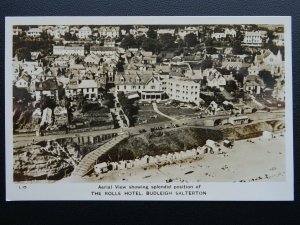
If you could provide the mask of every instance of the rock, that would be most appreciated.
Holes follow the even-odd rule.
[[[76,159],[70,157],[70,156],[66,150],[56,143],[55,142],[55,147],[53,146],[46,148],[47,147],[36,146],[31,149],[25,149],[25,151],[21,153],[14,155],[14,180],[17,181],[40,180],[57,180],[61,179],[72,172],[76,163]]]

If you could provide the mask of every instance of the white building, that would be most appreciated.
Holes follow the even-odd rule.
[[[119,54],[117,53],[117,49],[116,47],[112,47],[96,46],[91,46],[90,49],[90,54],[99,55],[100,55],[112,58],[112,59],[117,60],[119,59]]]
[[[220,89],[222,91],[223,91],[225,86],[226,86],[226,79],[220,74],[214,74],[207,77],[207,86],[211,87],[212,88],[214,87]]]
[[[102,37],[113,38],[117,38],[119,37],[119,33],[120,29],[118,26],[108,27],[110,26],[103,26],[105,27],[100,27],[98,31],[101,38]]]
[[[248,75],[245,80],[244,83],[243,87],[245,92],[247,92],[251,94],[261,94],[261,93],[264,88],[264,83],[262,79],[259,76],[255,75]]]
[[[159,79],[153,75],[153,72],[144,71],[128,70],[130,71],[125,71],[125,74],[119,74],[117,75],[115,80],[116,88],[116,93],[119,92],[129,93],[131,92],[140,93],[141,97],[141,100],[147,101],[156,100],[161,100],[165,98],[165,95],[161,88],[161,83]]]
[[[40,37],[42,32],[42,29],[38,28],[30,28],[27,32],[26,30],[26,35],[29,37],[35,37],[33,38],[37,37]]]
[[[134,28],[129,30],[129,33],[134,36],[143,36],[147,37],[147,32],[149,31],[149,27],[141,26],[137,27]]]
[[[211,38],[215,38],[216,40],[225,39],[227,37],[236,37],[236,31],[234,29],[230,29],[226,28],[223,32],[215,32],[217,33],[213,32],[211,35]]]
[[[18,79],[15,84],[16,87],[21,88],[28,88],[28,87],[30,83],[30,76],[26,75],[24,75]]]
[[[196,27],[192,27],[190,26],[188,27],[183,28],[185,29],[180,29],[178,32],[179,37],[182,39],[184,39],[186,35],[192,33],[196,35],[198,38],[198,29]]]
[[[48,96],[53,99],[58,100],[58,85],[56,80],[54,79],[49,79],[44,81],[40,83],[38,83],[36,84],[36,88],[35,93],[36,101],[40,101],[40,100],[43,95]]]
[[[81,39],[85,39],[90,38],[88,37],[92,35],[92,31],[90,27],[86,26],[84,26],[80,28],[78,32],[78,37]]]
[[[90,100],[99,98],[98,97],[98,88],[97,84],[95,80],[79,80],[75,81],[70,81],[70,84],[66,86],[66,96],[72,99],[80,94],[84,94],[83,95],[86,99],[90,99]]]
[[[232,28],[233,29],[226,28],[224,32],[226,36],[236,37],[236,31]]]
[[[262,46],[263,42],[262,36],[263,36],[262,32],[260,31],[246,31],[244,36],[244,40],[243,41],[244,45],[249,46],[258,47]]]
[[[64,25],[60,26],[55,27],[55,28],[52,33],[53,37],[59,39],[57,38],[61,38],[61,36],[64,36],[68,31],[69,33],[69,26],[62,26]]]
[[[175,34],[175,29],[158,29],[157,32],[157,36],[159,39],[160,35],[165,34],[171,34],[173,37]]]
[[[84,46],[53,46],[53,55],[77,55],[84,56]]]
[[[189,80],[178,79],[172,78],[168,78],[170,79],[163,79],[162,82],[162,90],[165,91],[169,98],[172,99],[183,102],[193,102],[197,104],[199,104],[200,96],[200,83],[196,83],[195,81]]]

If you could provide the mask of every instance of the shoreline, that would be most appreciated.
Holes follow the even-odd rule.
[[[167,165],[161,166],[147,166],[116,171],[111,171],[97,176],[93,175],[81,179],[86,182],[99,182],[104,183],[119,182],[123,183],[138,182],[147,182],[147,183],[172,181],[179,182],[243,182],[266,181],[285,181],[285,146],[284,144],[285,138],[282,133],[277,133],[273,139],[265,140],[261,137],[254,138],[235,141],[234,147],[230,149],[224,154],[204,154],[202,159],[191,158]]]

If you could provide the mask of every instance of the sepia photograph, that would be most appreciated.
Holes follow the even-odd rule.
[[[289,188],[283,196],[292,196],[293,149],[292,144],[292,87],[290,17],[242,17],[238,19],[231,17],[168,17],[164,20],[159,17],[120,17],[106,18],[70,17],[65,19],[46,17],[39,20],[32,18],[6,18],[6,57],[6,103],[9,107],[6,116],[6,154],[7,172],[9,183],[20,189],[34,189],[35,185],[58,187],[90,184],[97,189],[114,190],[110,195],[91,191],[93,195],[125,197],[118,189],[140,189],[139,195],[146,199],[152,195],[175,196],[179,198],[207,195],[210,186],[192,193],[180,193],[203,183],[218,188],[223,184],[238,185],[265,184],[276,187],[286,183]],[[278,199],[278,191],[273,198]],[[248,198],[245,191],[243,199]]]

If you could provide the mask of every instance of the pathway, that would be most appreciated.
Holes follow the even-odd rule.
[[[159,110],[156,103],[152,103],[154,111],[162,116],[174,121],[178,121],[178,120],[165,114],[160,111]]]
[[[72,176],[81,176],[81,177],[87,174],[93,167],[96,163],[97,159],[102,155],[104,154],[114,146],[129,136],[128,134],[124,133],[114,138],[102,145],[100,147],[84,156],[84,157],[77,166],[72,174]]]

